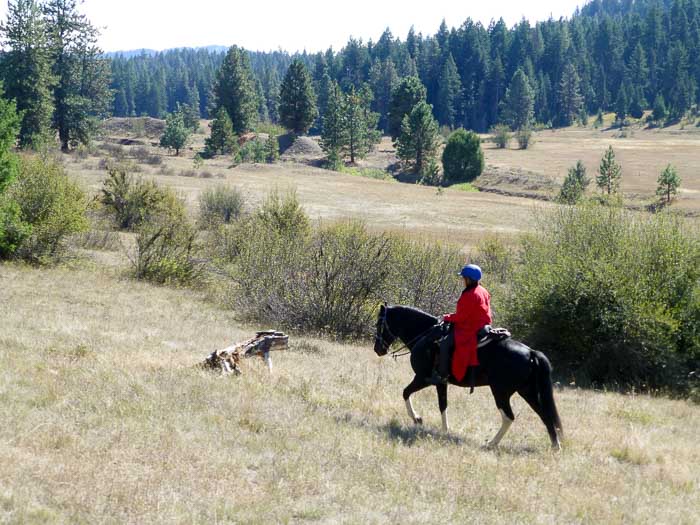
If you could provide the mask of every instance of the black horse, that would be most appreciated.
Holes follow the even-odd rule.
[[[553,395],[551,379],[551,365],[544,354],[512,339],[498,340],[478,349],[479,365],[476,369],[475,386],[489,386],[502,418],[502,425],[496,436],[487,444],[489,448],[497,446],[515,419],[510,403],[510,399],[516,391],[538,415],[546,426],[553,448],[560,449],[560,437],[563,432]],[[411,351],[410,363],[416,375],[413,380],[404,390],[403,395],[409,415],[417,425],[422,425],[422,419],[415,413],[410,398],[412,394],[428,386],[426,379],[431,376],[437,344],[415,345],[422,337],[435,329],[437,318],[418,309],[402,306],[392,306],[382,305],[378,316],[374,349],[379,356],[386,355],[390,346],[398,339]],[[437,385],[437,391],[444,431],[448,430],[447,413],[447,385]],[[454,377],[450,377],[450,384],[462,387],[470,387],[467,375],[462,382],[456,381]]]

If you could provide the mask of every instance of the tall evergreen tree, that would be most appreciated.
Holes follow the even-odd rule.
[[[438,82],[437,109],[437,116],[439,123],[454,128],[459,120],[460,107],[462,96],[462,87],[461,82],[454,59],[451,52],[445,61]]]
[[[388,132],[389,120],[389,115],[392,93],[399,80],[393,61],[389,60],[381,62],[376,62],[372,67],[370,71],[370,83],[373,94],[373,102],[372,109],[379,114],[379,128]]]
[[[368,91],[364,90],[358,92],[352,87],[346,98],[346,114],[345,119],[347,142],[346,149],[351,163],[355,163],[356,159],[363,158],[370,152],[372,148],[380,139],[380,135],[377,130],[377,126],[379,115],[370,110],[371,95]]]
[[[590,183],[590,179],[586,174],[586,168],[580,159],[575,166],[569,169],[566,177],[561,188],[558,200],[562,203],[572,205],[578,203],[583,196],[587,187]]]
[[[609,146],[601,160],[596,181],[597,185],[608,195],[616,194],[619,188],[621,178],[622,174],[621,167],[617,162],[615,158],[615,154],[612,146]]]
[[[530,84],[527,76],[522,69],[518,69],[513,76],[505,95],[503,112],[505,121],[510,125],[512,129],[528,129],[532,123],[534,112],[534,98]]]
[[[618,95],[615,106],[616,118],[618,122],[623,123],[626,118],[628,114],[629,108],[629,104],[627,92],[624,85],[622,85],[619,90]]]
[[[288,129],[299,136],[305,134],[313,124],[319,114],[316,105],[316,99],[309,73],[302,60],[296,59],[290,65],[282,83],[280,95],[280,122]]]
[[[579,89],[580,80],[576,69],[573,64],[569,63],[564,68],[559,86],[558,98],[559,104],[558,123],[563,126],[571,126],[582,110],[584,101]]]
[[[422,174],[425,167],[435,156],[440,142],[438,125],[432,114],[432,107],[423,101],[417,104],[408,115],[404,117],[401,128],[401,133],[397,142],[397,155],[405,162],[412,165],[415,173]]]
[[[183,113],[177,112],[169,114],[166,118],[166,126],[160,141],[160,146],[171,150],[175,150],[175,155],[179,156],[180,151],[185,147],[191,134],[191,131],[185,124]]]
[[[108,62],[97,44],[99,32],[77,8],[78,0],[48,0],[43,7],[45,16],[50,54],[53,64],[53,75],[58,80],[54,92],[54,111],[53,124],[58,133],[61,147],[64,151],[80,143],[88,143],[95,129],[95,119],[105,115],[111,106],[112,96],[110,89],[110,71]]]
[[[10,0],[7,7],[8,11],[7,20],[0,28],[6,50],[2,63],[2,76],[4,80],[6,97],[16,101],[17,109],[22,116],[21,128],[19,134],[19,143],[21,147],[33,147],[48,139],[54,107],[52,97],[52,90],[55,80],[51,72],[51,64],[45,25],[40,4],[35,0]]]
[[[236,46],[232,46],[228,51],[217,74],[214,86],[214,92],[216,108],[224,108],[228,113],[233,125],[234,131],[240,135],[251,130],[257,118],[258,103],[255,82],[248,55],[246,51]]]
[[[392,93],[391,103],[389,113],[389,132],[393,140],[399,137],[402,131],[402,125],[404,117],[409,114],[417,104],[426,100],[427,90],[418,77],[408,77],[401,80]]]
[[[322,125],[320,145],[327,155],[329,164],[333,168],[337,167],[342,159],[342,153],[348,142],[346,118],[346,97],[336,82],[331,81],[326,99],[326,108],[322,120]]]
[[[670,163],[667,166],[659,176],[657,183],[657,187],[656,194],[664,200],[666,205],[670,204],[674,195],[676,195],[681,183],[681,180],[675,168]]]
[[[225,108],[221,107],[217,112],[215,118],[210,124],[211,134],[205,141],[207,153],[210,155],[222,154],[220,155],[232,154],[236,152],[238,145],[234,131],[232,122]]]

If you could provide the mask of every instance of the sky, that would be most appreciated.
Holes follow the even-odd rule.
[[[281,49],[291,52],[300,51],[316,52],[331,47],[339,51],[351,37],[376,40],[388,26],[393,35],[404,40],[412,24],[418,34],[433,35],[444,17],[448,27],[458,27],[469,17],[487,25],[491,19],[502,17],[510,27],[524,17],[533,22],[549,18],[570,17],[577,7],[584,4],[586,0],[559,0],[537,1],[513,0],[425,0],[419,1],[381,0],[352,0],[340,2],[317,0],[262,0],[255,1],[183,0],[85,0],[80,9],[101,31],[100,45],[106,51],[129,50],[145,48],[159,50],[177,47],[197,47],[211,45],[229,46],[235,44],[250,50],[265,51]],[[1,0],[0,19],[5,20],[7,10],[5,0]]]

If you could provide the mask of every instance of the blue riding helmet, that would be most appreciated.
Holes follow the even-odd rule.
[[[473,281],[480,281],[482,278],[482,271],[480,267],[473,264],[468,265],[464,266],[459,274],[460,276],[469,278]]]

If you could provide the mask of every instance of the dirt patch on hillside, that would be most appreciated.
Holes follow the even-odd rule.
[[[303,136],[295,139],[290,146],[286,148],[281,156],[281,160],[287,161],[291,161],[308,164],[314,164],[324,158],[325,154],[315,139],[307,136]]]
[[[552,177],[539,173],[516,167],[507,168],[499,166],[488,165],[481,176],[475,181],[474,186],[482,191],[512,196],[532,198],[543,200],[549,200],[559,191],[559,186]]]

